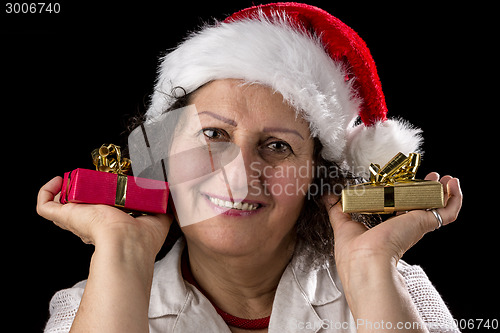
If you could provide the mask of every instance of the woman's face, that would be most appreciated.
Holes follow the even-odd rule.
[[[295,113],[294,109],[284,103],[282,95],[263,85],[243,85],[241,80],[227,79],[211,81],[192,95],[190,106],[175,134],[170,151],[175,156],[190,156],[177,160],[173,157],[168,164],[169,176],[177,216],[188,242],[207,250],[230,255],[241,255],[275,250],[279,246],[289,245],[294,239],[293,227],[302,209],[307,191],[312,179],[313,140],[310,136],[308,123]]]

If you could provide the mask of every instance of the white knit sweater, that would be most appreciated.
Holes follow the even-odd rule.
[[[356,332],[356,323],[349,311],[335,267],[326,267],[305,272],[299,261],[292,259],[284,273],[277,290],[273,307],[269,332],[326,332],[341,327],[335,332]],[[151,333],[162,332],[230,332],[208,301],[198,290],[184,281],[180,269],[180,259],[184,245],[184,240],[180,239],[165,258],[155,264],[155,273],[152,286],[149,316]],[[430,332],[459,332],[454,323],[453,318],[442,299],[422,269],[417,266],[412,266],[401,261],[397,268],[405,280],[410,295],[423,320]],[[82,281],[71,288],[62,290],[56,293],[50,303],[50,318],[45,329],[46,333],[54,333],[69,332],[85,288],[86,281]],[[313,330],[307,329],[309,323]]]

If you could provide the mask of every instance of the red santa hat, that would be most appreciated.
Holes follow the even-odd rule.
[[[247,82],[264,84],[274,89],[309,122],[312,136],[319,138],[323,146],[322,155],[325,159],[336,162],[360,176],[367,177],[369,164],[373,162],[383,165],[398,152],[418,152],[422,140],[420,131],[402,120],[388,119],[385,99],[373,59],[365,43],[352,29],[330,14],[316,7],[298,3],[277,3],[251,7],[233,14],[224,21],[192,34],[175,49],[164,57],[159,68],[159,76],[147,115],[150,122],[175,102],[175,88],[182,87],[188,94],[211,80],[230,78],[241,79]]]

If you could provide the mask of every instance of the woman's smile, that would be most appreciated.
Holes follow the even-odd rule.
[[[243,200],[227,198],[216,196],[212,194],[202,193],[202,196],[208,204],[216,213],[225,215],[234,216],[247,216],[254,215],[260,212],[263,207],[264,209],[265,204],[256,201],[248,200]]]

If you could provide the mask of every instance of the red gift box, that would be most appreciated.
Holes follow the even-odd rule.
[[[60,198],[60,203],[78,203],[101,204],[116,206],[128,210],[149,213],[166,213],[167,209],[169,190],[167,182],[93,170],[79,168],[65,173]]]

